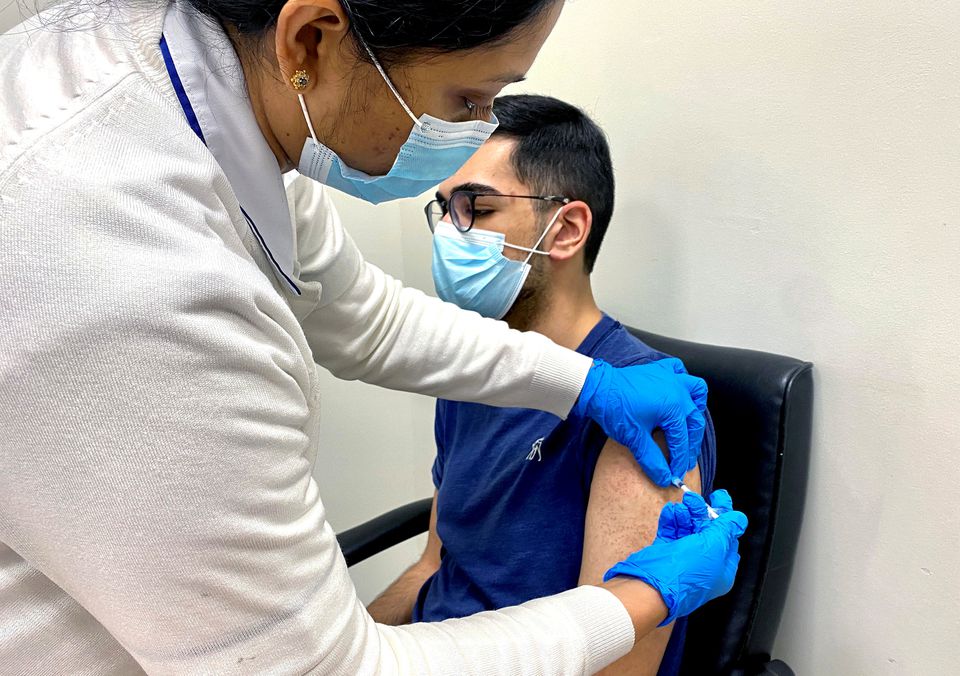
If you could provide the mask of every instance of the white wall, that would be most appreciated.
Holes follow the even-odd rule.
[[[19,8],[14,0],[0,0],[0,33],[4,32],[20,22],[21,20],[21,14]]]
[[[70,2],[74,6],[78,6],[89,0],[0,0],[0,33],[4,32],[15,26],[31,15],[59,3]]]

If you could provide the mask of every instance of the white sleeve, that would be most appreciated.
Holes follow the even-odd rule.
[[[58,222],[58,236],[84,247],[52,244],[40,255],[30,247],[51,241],[32,237],[29,198],[3,223],[16,246],[26,253],[0,269],[1,288],[12,289],[0,333],[0,540],[63,591],[55,604],[77,604],[150,674],[250,673],[389,674],[581,674],[596,670],[625,654],[633,644],[633,628],[625,609],[611,593],[599,588],[582,588],[517,608],[439,624],[395,628],[376,625],[358,600],[314,481],[319,421],[316,368],[301,337],[287,305],[245,257],[218,244],[203,221],[184,226],[196,203],[166,223],[152,205],[187,199],[171,191],[140,205],[138,194],[124,200],[71,198],[71,219]],[[9,591],[27,612],[8,618],[0,607],[0,634],[39,620],[51,607],[23,587]],[[78,665],[55,664],[56,655],[35,654],[25,671],[85,671]],[[72,271],[58,296],[43,291],[63,268]],[[55,626],[68,643],[84,633],[72,626]],[[105,221],[118,224],[109,233],[98,232]]]
[[[579,394],[592,361],[587,357],[559,346],[540,334],[513,331],[503,322],[487,319],[403,285],[375,266],[364,261],[356,245],[343,228],[325,190],[302,177],[291,184],[298,219],[298,250],[301,279],[318,282],[322,288],[320,301],[315,310],[301,321],[317,362],[342,379],[357,379],[390,388],[457,400],[540,409],[565,418]]]
[[[27,673],[101,673],[118,670],[110,658],[130,654],[146,671],[159,674],[300,673],[347,674],[510,673],[518,663],[529,673],[578,673],[610,662],[630,649],[633,631],[625,610],[608,591],[580,590],[521,609],[430,627],[386,628],[373,624],[356,595],[313,479],[319,444],[318,380],[310,349],[286,301],[252,262],[240,239],[248,232],[238,213],[227,214],[234,194],[214,161],[186,128],[162,117],[176,107],[137,77],[125,76],[104,96],[76,101],[83,109],[42,139],[33,131],[17,149],[16,164],[0,166],[0,289],[3,293],[0,352],[0,665]],[[312,338],[339,371],[351,372],[347,350],[361,352],[352,373],[428,390],[429,373],[405,382],[388,354],[391,342],[403,341],[406,354],[412,351],[403,315],[413,304],[391,300],[399,288],[355,264],[348,276],[332,258],[324,301],[334,324]],[[512,359],[531,382],[546,357],[516,346]],[[477,369],[471,377],[486,396],[505,398],[512,377],[497,376],[489,386]],[[32,631],[54,635],[67,651],[42,651],[19,639]],[[568,404],[574,394],[543,386],[542,400]],[[373,290],[378,309],[368,312],[354,285]],[[12,551],[30,575],[9,575]],[[73,622],[53,622],[63,608],[79,609]],[[87,657],[85,664],[64,664],[64,653]],[[353,306],[369,321],[354,327]],[[354,248],[342,244],[344,257],[358,259]],[[466,395],[470,387],[462,377],[455,386]],[[493,365],[488,346],[481,361]]]

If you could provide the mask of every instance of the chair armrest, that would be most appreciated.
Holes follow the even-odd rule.
[[[433,498],[425,498],[397,508],[341,533],[337,537],[348,566],[354,565],[391,547],[428,530]]]
[[[794,671],[784,662],[780,660],[772,660],[760,666],[762,670],[757,672],[757,676],[795,676]]]
[[[776,659],[770,659],[769,655],[760,654],[752,656],[741,662],[729,672],[730,676],[795,676],[794,671],[783,661]],[[688,670],[680,673],[702,673],[700,672],[691,672]]]

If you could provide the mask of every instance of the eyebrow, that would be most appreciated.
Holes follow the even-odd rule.
[[[509,74],[505,74],[491,79],[492,82],[507,84],[518,83],[525,81],[527,78],[525,74],[520,74],[513,73]]]
[[[502,194],[499,190],[490,185],[474,182],[468,182],[455,186],[450,192],[450,194],[459,191],[470,191],[478,194],[491,195],[497,195]],[[440,191],[436,191],[436,198],[444,202],[447,198],[442,195]]]

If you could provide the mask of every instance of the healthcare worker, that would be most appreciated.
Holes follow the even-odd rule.
[[[420,193],[453,173],[494,128],[490,102],[506,83],[522,78],[557,19],[563,0],[181,0],[71,0],[0,40],[0,275],[3,315],[0,325],[0,671],[40,673],[418,673],[578,673],[595,671],[630,650],[634,638],[730,589],[745,519],[722,494],[715,499],[722,516],[711,521],[700,497],[666,509],[657,542],[615,567],[605,587],[586,587],[511,609],[442,624],[389,628],[374,624],[356,596],[315,484],[320,402],[316,362],[339,376],[436,396],[591,416],[612,437],[630,447],[645,470],[662,486],[691,467],[702,431],[706,389],[675,362],[619,370],[411,290],[364,262],[329,202],[329,187],[375,203]],[[669,466],[649,437],[658,425],[668,433]]]

